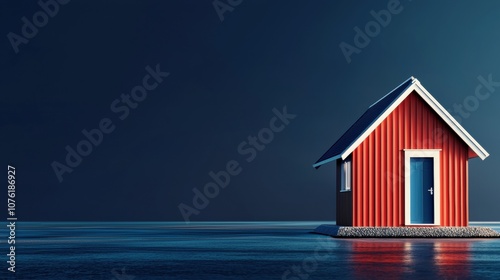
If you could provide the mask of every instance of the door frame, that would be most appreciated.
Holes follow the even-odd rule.
[[[405,225],[440,225],[440,189],[441,191],[440,182],[440,155],[441,149],[404,149],[404,164],[405,206]],[[433,158],[434,196],[434,223],[430,224],[417,224],[411,223],[410,202],[411,204],[411,193],[410,189],[411,185],[410,176],[411,172],[410,161],[411,158],[422,158],[424,157],[429,158]]]

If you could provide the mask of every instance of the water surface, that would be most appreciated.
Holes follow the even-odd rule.
[[[337,239],[308,233],[323,222],[199,222],[188,224],[175,222],[19,222],[17,232],[16,279],[114,279],[118,280],[149,279],[370,279],[500,279],[500,239]],[[1,279],[14,279],[4,263]],[[470,225],[486,225],[500,231],[500,223],[485,224],[473,223]],[[5,254],[8,254],[6,240],[4,237],[2,241]]]

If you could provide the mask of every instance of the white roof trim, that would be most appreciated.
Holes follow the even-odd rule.
[[[351,154],[354,150],[356,148],[372,133],[375,129],[394,109],[412,92],[414,88],[414,84],[417,80],[412,77],[412,84],[407,87],[403,92],[372,124],[350,145],[348,147],[345,151],[341,153],[341,158],[344,159]]]
[[[314,169],[315,168],[327,163],[331,162],[340,158],[341,157],[340,153],[339,155],[332,157],[317,163],[313,164]]]
[[[416,86],[418,90],[416,91],[440,116],[460,137],[479,157],[483,160],[489,156],[489,153],[468,133],[451,115],[417,80]]]
[[[375,105],[389,95],[394,91],[407,82],[411,79],[413,80],[417,80],[412,76],[411,77],[403,82],[388,93],[371,105],[368,107],[370,108]]]
[[[343,160],[349,156],[375,129],[399,104],[413,91],[417,92],[426,102],[457,134],[482,160],[489,156],[489,153],[466,131],[438,102],[420,83],[417,79],[411,77],[412,81],[412,84],[406,88],[404,92],[367,128],[347,149],[340,154]],[[328,159],[314,165],[318,166],[328,162]],[[369,107],[373,106],[384,98],[382,98]]]

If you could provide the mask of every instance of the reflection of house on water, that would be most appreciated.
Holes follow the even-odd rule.
[[[380,241],[358,240],[346,240],[350,245],[352,254],[349,261],[352,271],[357,279],[407,279],[408,277],[422,279],[433,279],[437,274],[442,279],[464,279],[469,278],[470,241],[428,241],[424,240],[400,241]]]

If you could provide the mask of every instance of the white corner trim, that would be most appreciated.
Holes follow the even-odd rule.
[[[411,158],[426,157],[433,157],[434,193],[434,224],[426,224],[429,225],[440,225],[440,189],[440,149],[404,149],[404,166],[405,204],[405,225],[417,225],[411,223],[411,217],[410,212],[411,208],[410,185],[411,180],[410,179],[411,174],[410,161]]]

